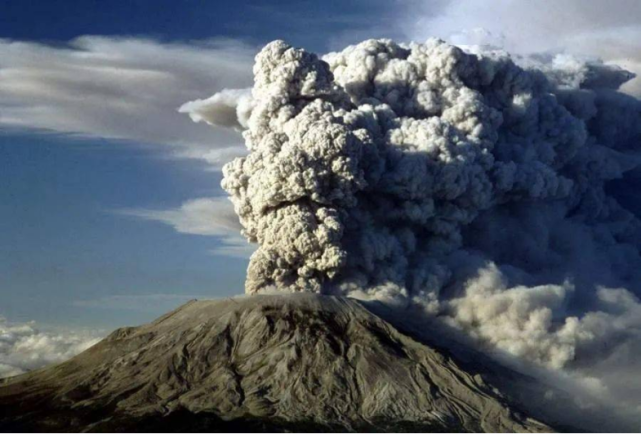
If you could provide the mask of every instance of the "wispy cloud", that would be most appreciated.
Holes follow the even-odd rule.
[[[77,300],[72,302],[72,306],[106,309],[117,309],[156,312],[154,311],[175,307],[188,301],[195,299],[205,299],[212,298],[204,295],[176,294],[147,294],[131,295],[127,294],[119,295],[113,295],[87,300]]]
[[[177,110],[183,103],[209,92],[213,93],[227,87],[245,87],[251,84],[251,67],[256,48],[240,42],[224,39],[187,43],[163,43],[148,39],[131,38],[81,37],[63,46],[0,39],[0,128],[36,130],[130,141],[139,143],[162,145],[176,156],[205,159],[216,166],[245,151],[241,137],[236,133],[226,129],[194,124]]]
[[[118,210],[117,213],[146,220],[160,222],[171,226],[179,233],[195,235],[217,237],[219,244],[216,248],[211,250],[212,254],[245,258],[249,257],[255,249],[254,245],[248,243],[245,238],[241,236],[240,232],[242,228],[234,211],[231,203],[225,196],[215,198],[200,198],[187,201],[177,208],[156,210],[142,208]]]

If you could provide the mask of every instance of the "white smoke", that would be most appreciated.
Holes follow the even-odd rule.
[[[33,322],[25,323],[12,323],[0,316],[0,378],[18,375],[34,369],[40,368],[50,364],[63,362],[95,344],[100,340],[95,334],[88,332],[67,332],[45,331],[39,330]]]
[[[545,55],[514,59],[503,51],[469,46],[462,49],[433,38],[424,43],[397,44],[389,40],[369,40],[321,58],[276,40],[257,54],[251,98],[245,91],[226,91],[206,100],[184,106],[194,119],[246,130],[243,134],[250,154],[225,165],[223,187],[229,192],[247,239],[259,245],[249,264],[246,286],[248,294],[266,290],[311,291],[384,301],[400,307],[418,306],[427,314],[462,331],[487,348],[556,369],[565,368],[590,375],[601,364],[621,365],[641,343],[641,305],[637,297],[641,292],[641,225],[634,208],[641,141],[641,102],[617,90],[635,75],[618,67],[565,55]]]

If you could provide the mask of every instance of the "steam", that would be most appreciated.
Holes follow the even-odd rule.
[[[223,187],[229,192],[245,236],[259,247],[250,260],[246,284],[248,294],[267,290],[308,291],[382,301],[404,308],[417,308],[473,337],[480,345],[557,369],[591,370],[583,360],[605,360],[640,341],[641,225],[634,211],[641,133],[641,103],[617,90],[635,74],[597,61],[588,62],[564,54],[513,59],[503,51],[471,46],[463,49],[432,38],[424,43],[397,44],[389,40],[369,40],[322,58],[276,40],[257,54],[252,92],[226,90],[207,99],[182,106],[195,120],[242,129],[249,154],[224,166]]]

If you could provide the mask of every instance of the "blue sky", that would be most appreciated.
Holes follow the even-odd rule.
[[[599,2],[568,1],[551,13],[553,1],[528,9],[525,2],[497,1],[424,0],[226,1],[179,0],[0,0],[0,316],[16,322],[35,320],[42,324],[106,329],[148,321],[193,297],[220,297],[242,293],[249,248],[238,235],[237,225],[222,200],[220,165],[243,152],[242,137],[232,131],[195,124],[176,110],[184,102],[209,96],[224,88],[250,87],[252,58],[262,44],[278,38],[317,52],[326,52],[369,37],[389,37],[405,40],[436,36],[461,41],[476,26],[487,28],[508,47],[517,51],[554,49],[559,43],[601,57],[608,53],[634,71],[641,63],[634,42],[639,38],[612,39],[612,35],[636,35],[635,2],[604,12]],[[598,27],[598,35],[589,32]]]
[[[413,2],[400,0],[381,1],[377,0],[326,0],[321,2],[312,0],[285,0],[273,1],[249,0],[227,1],[186,0],[2,0],[2,13],[0,17],[0,36],[23,40],[64,42],[81,35],[130,36],[145,36],[164,41],[182,41],[222,37],[239,39],[260,45],[274,39],[287,39],[291,44],[303,45],[313,50],[323,50],[342,37],[362,32],[371,35],[374,28],[378,36],[396,36],[398,32],[392,22],[399,15],[405,13],[405,9],[396,6]],[[436,7],[444,1],[431,1]]]
[[[76,325],[90,324],[111,327],[122,322],[138,322],[140,313],[153,315],[170,305],[183,303],[183,298],[169,298],[159,306],[129,305],[131,300],[123,299],[121,305],[101,302],[113,295],[144,295],[173,294],[198,297],[231,295],[241,291],[246,260],[208,254],[218,241],[215,237],[179,234],[169,226],[128,218],[113,211],[148,204],[156,206],[171,206],[195,195],[210,196],[219,194],[219,173],[206,171],[195,161],[162,159],[148,149],[106,141],[75,140],[70,142],[66,138],[21,134],[0,135],[0,150],[4,187],[0,191],[0,214],[4,215],[0,232],[0,272],[3,288],[2,316],[25,322],[36,317],[38,321]]]

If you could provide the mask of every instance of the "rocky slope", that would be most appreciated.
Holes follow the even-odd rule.
[[[0,382],[0,431],[195,431],[370,430],[539,432],[553,429],[525,414],[522,407],[478,368],[476,373],[466,361],[463,365],[447,353],[412,338],[350,299],[306,294],[290,295],[264,295],[217,301],[193,301],[145,326],[118,330],[100,343],[66,363]]]

